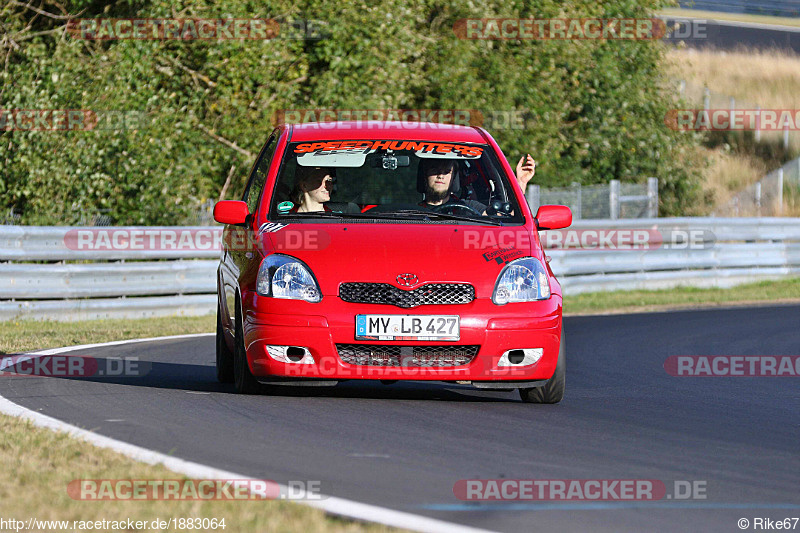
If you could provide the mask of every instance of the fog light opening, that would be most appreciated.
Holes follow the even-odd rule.
[[[285,363],[298,364],[315,364],[314,358],[311,354],[309,348],[297,346],[273,345],[266,345],[266,352],[274,360]]]
[[[286,351],[286,357],[291,361],[296,363],[301,361],[306,354],[306,350],[304,348],[293,346],[289,346]]]
[[[504,352],[500,358],[497,364],[498,367],[523,367],[536,364],[541,358],[543,354],[543,348],[524,348],[522,349],[514,349]]]
[[[509,361],[512,365],[516,365],[520,364],[524,361],[525,357],[525,352],[521,349],[513,350],[509,351],[508,356]]]

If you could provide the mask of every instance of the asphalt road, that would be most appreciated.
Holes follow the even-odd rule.
[[[692,378],[668,376],[662,364],[669,355],[800,355],[800,305],[775,307],[568,318],[567,396],[560,405],[540,406],[521,403],[515,393],[477,391],[467,387],[417,383],[386,386],[376,382],[347,382],[331,389],[290,389],[278,396],[240,396],[215,381],[213,337],[105,347],[85,351],[94,357],[133,356],[153,363],[147,377],[77,379],[18,377],[0,379],[0,395],[25,407],[120,440],[196,462],[262,479],[321,481],[322,493],[498,531],[738,531],[738,519],[799,517],[800,508],[800,378]],[[706,499],[617,502],[466,503],[455,498],[452,487],[459,479],[652,479],[664,481],[670,493],[675,480],[705,481]]]

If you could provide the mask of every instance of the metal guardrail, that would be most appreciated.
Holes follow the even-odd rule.
[[[221,238],[221,227],[195,226],[155,227],[96,227],[36,226],[1,226],[0,231],[0,261],[25,261],[106,260],[179,259],[206,259],[219,258],[220,254],[219,246],[210,245]],[[95,230],[104,232],[109,239],[106,249],[100,246],[90,252],[79,249],[81,232],[90,234]],[[149,236],[147,232],[157,232],[161,235],[171,233],[177,236],[175,240],[158,249],[148,249]],[[127,250],[113,244],[114,232],[118,232],[128,240],[135,233],[141,234],[141,249],[137,249],[134,242]],[[208,249],[200,249],[196,246],[182,246],[180,235],[196,236],[201,231],[202,242],[209,244]]]
[[[62,320],[213,314],[216,303],[216,272],[220,227],[168,228],[102,228],[107,232],[120,231],[129,237],[131,231],[190,232],[217,241],[208,249],[180,249],[176,240],[173,249],[149,249],[81,250],[67,244],[69,234],[77,228],[0,226],[0,321],[21,317]],[[598,291],[669,288],[677,286],[728,287],[745,282],[800,275],[800,218],[657,218],[653,219],[578,220],[561,235],[646,230],[650,240],[644,249],[612,249],[545,248],[551,267],[558,277],[566,294]],[[578,243],[579,239],[564,238],[559,241],[568,245]],[[551,242],[542,231],[543,243]],[[94,228],[78,228],[89,232]]]
[[[594,220],[575,221],[569,230],[584,231],[645,230],[663,237],[663,244],[655,240],[649,249],[547,249],[551,267],[560,280],[565,294],[603,291],[672,288],[678,286],[709,287],[725,288],[748,282],[785,277],[800,276],[800,218],[720,218],[688,217],[660,219]]]
[[[176,261],[73,264],[42,264],[0,263],[0,299],[52,299],[91,298],[116,296],[165,295],[206,293],[215,288],[215,272],[219,261],[201,260],[192,261],[178,260]]]
[[[70,300],[0,301],[0,320],[11,320],[21,318],[61,321],[71,321],[101,319],[143,318],[171,316],[198,316],[212,314],[216,308],[216,294],[199,294],[197,295],[125,298],[106,298]]]

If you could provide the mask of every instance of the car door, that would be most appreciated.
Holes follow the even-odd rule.
[[[253,244],[256,240],[257,228],[254,228],[257,207],[266,182],[267,174],[277,143],[279,133],[275,130],[265,144],[251,172],[241,200],[247,203],[250,215],[245,226],[226,225],[223,231],[223,254],[221,260],[220,273],[225,305],[224,322],[227,328],[232,331],[237,310],[235,304],[237,288],[255,279],[259,266],[258,261],[260,256]]]

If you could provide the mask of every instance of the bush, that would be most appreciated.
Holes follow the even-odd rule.
[[[233,167],[228,199],[240,193],[255,154],[270,132],[275,111],[295,108],[466,109],[524,113],[526,120],[522,129],[489,128],[514,166],[521,153],[530,152],[540,161],[536,181],[542,185],[591,184],[617,179],[638,183],[653,175],[661,179],[662,214],[679,214],[696,200],[698,173],[686,155],[696,139],[665,128],[662,117],[670,107],[678,107],[662,81],[662,43],[650,41],[478,41],[457,39],[452,27],[459,18],[512,17],[646,17],[663,2],[614,0],[599,3],[587,0],[475,4],[471,1],[389,0],[379,5],[330,1],[273,2],[270,8],[254,13],[251,2],[186,0],[177,16],[172,3],[161,0],[118,3],[106,6],[85,0],[64,3],[42,0],[36,11],[20,3],[3,6],[0,49],[5,57],[0,105],[4,109],[86,109],[146,111],[146,127],[127,131],[0,132],[0,209],[22,212],[24,224],[76,224],[89,213],[104,211],[118,224],[179,224],[206,198],[217,198]],[[266,41],[83,41],[64,32],[65,19],[41,15],[40,10],[56,16],[123,18],[136,17],[261,18],[312,19],[325,21],[326,39],[278,39]],[[233,149],[221,140],[233,141],[241,150]]]

